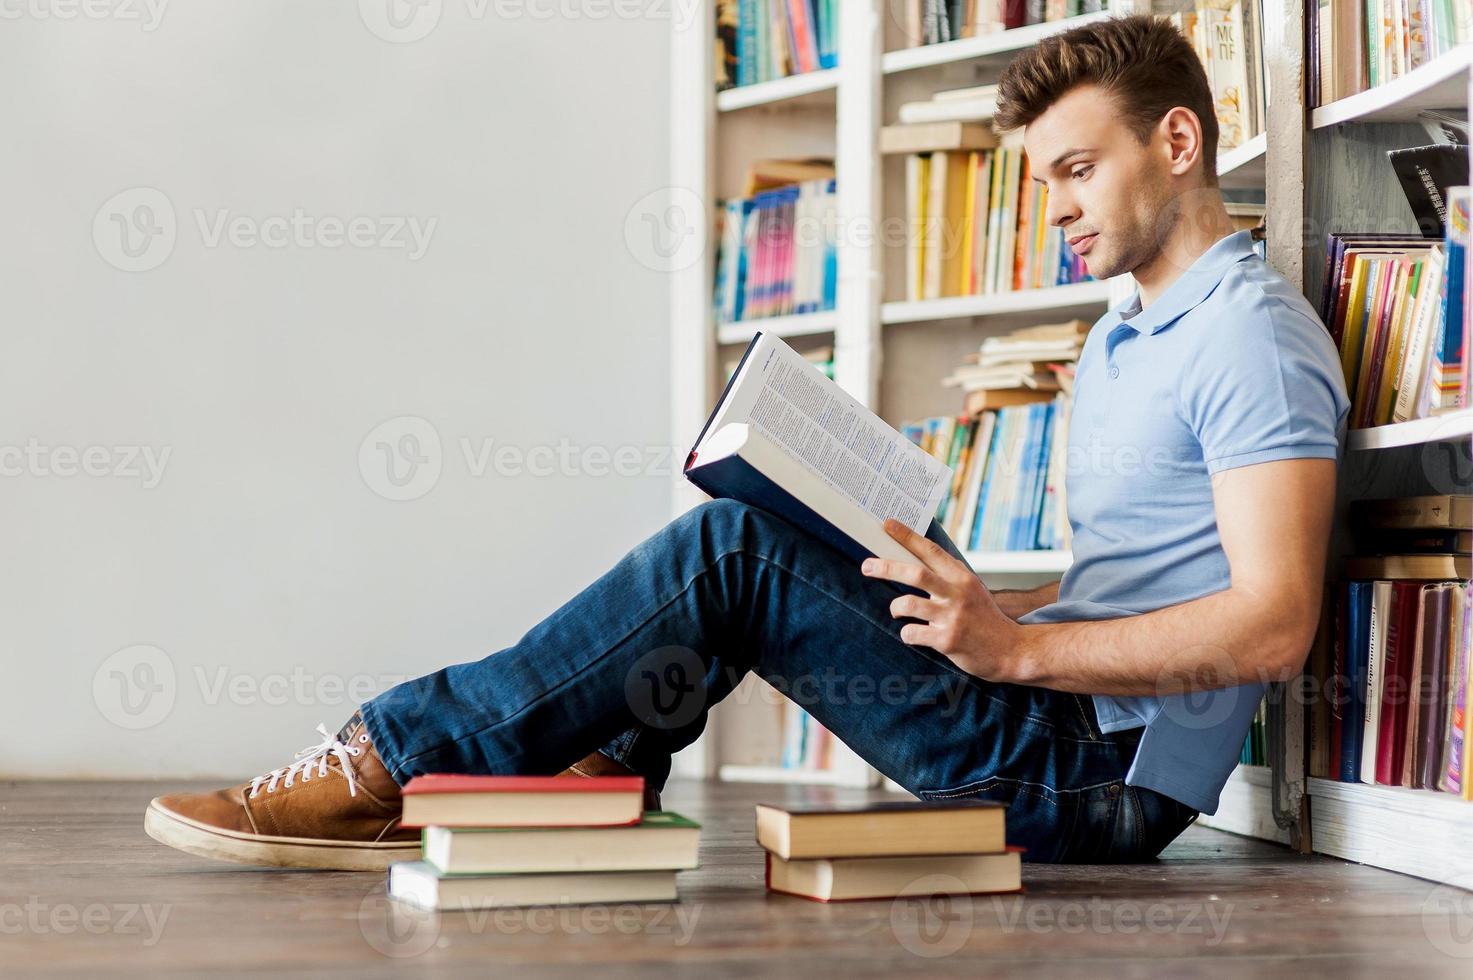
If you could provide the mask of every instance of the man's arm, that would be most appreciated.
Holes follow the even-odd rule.
[[[1057,601],[1060,581],[1056,580],[1031,590],[1010,589],[990,590],[1003,614],[1016,621],[1020,616]]]
[[[1145,614],[1110,620],[1021,625],[1011,620],[968,567],[898,522],[887,522],[887,529],[923,562],[921,566],[870,558],[864,564],[865,574],[901,582],[929,593],[929,598],[906,594],[891,602],[892,615],[923,620],[901,628],[904,642],[932,647],[977,677],[1081,693],[1128,695],[1158,695],[1225,687],[1247,682],[1289,680],[1302,668],[1319,620],[1322,584],[1335,492],[1335,463],[1330,459],[1304,458],[1265,462],[1221,471],[1211,478],[1220,541],[1230,567],[1231,585],[1225,590]]]

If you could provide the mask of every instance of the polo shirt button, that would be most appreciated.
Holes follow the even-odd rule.
[[[1109,370],[1109,374],[1110,378],[1114,379],[1118,378],[1119,374],[1119,370],[1117,366],[1111,366]]]

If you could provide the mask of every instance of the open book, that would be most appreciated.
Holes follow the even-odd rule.
[[[735,499],[773,513],[859,561],[871,555],[914,563],[916,559],[884,531],[883,520],[893,517],[924,535],[951,481],[951,470],[877,417],[778,338],[759,332],[753,339],[685,462],[684,473],[692,483],[712,497]]]

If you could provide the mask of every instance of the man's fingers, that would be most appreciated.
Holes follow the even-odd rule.
[[[929,593],[936,591],[939,582],[934,573],[924,566],[910,563],[874,558],[869,558],[862,564],[862,571],[866,576],[888,580],[914,587]]]
[[[894,518],[885,521],[885,529],[888,533],[932,570],[944,578],[949,578],[955,575],[958,563],[955,558],[939,545]]]
[[[900,637],[903,642],[909,645],[934,647],[939,641],[939,632],[933,627],[923,624],[906,624],[901,628]]]
[[[923,620],[929,622],[935,619],[941,612],[940,604],[932,600],[913,595],[902,595],[891,602],[890,607],[891,614],[896,618],[908,617]]]

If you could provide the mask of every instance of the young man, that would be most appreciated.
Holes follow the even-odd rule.
[[[1022,54],[1002,76],[997,125],[1022,129],[1034,179],[1048,187],[1048,215],[1098,279],[1132,272],[1139,291],[1093,326],[1079,361],[1066,476],[1075,561],[1061,581],[1032,591],[989,592],[934,523],[927,537],[891,527],[916,562],[866,561],[861,568],[773,515],[730,501],[709,502],[669,524],[508,649],[389,689],[294,764],[218,793],[164,796],[150,804],[145,827],[158,840],[190,852],[256,864],[371,869],[417,853],[417,833],[399,828],[400,785],[422,772],[522,774],[640,772],[653,790],[664,785],[672,752],[696,739],[710,707],[752,670],[788,693],[869,762],[924,799],[984,798],[1008,803],[1009,837],[1038,861],[1118,861],[1150,858],[1217,801],[1266,684],[1299,672],[1315,632],[1348,401],[1334,345],[1304,297],[1253,254],[1248,232],[1234,232],[1215,182],[1217,126],[1205,72],[1188,43],[1165,21],[1133,16],[1067,31]]]

